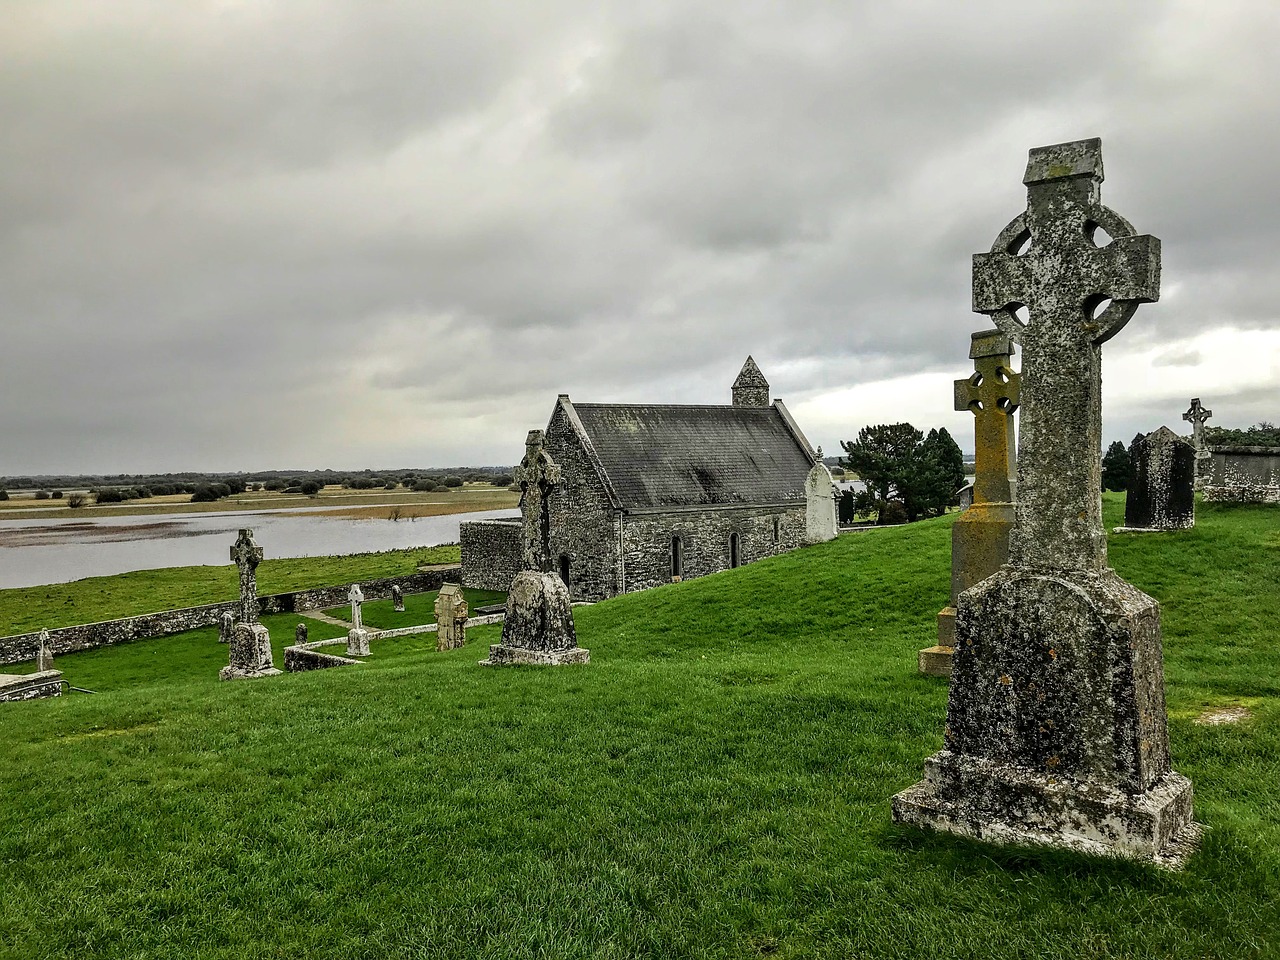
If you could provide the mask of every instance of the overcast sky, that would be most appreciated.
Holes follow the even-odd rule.
[[[952,380],[969,372],[968,337],[990,321],[970,311],[970,261],[1026,203],[1022,180],[1028,147],[1099,135],[1104,140],[1105,203],[1163,242],[1163,293],[1104,348],[1104,430],[1108,441],[1166,424],[1185,434],[1181,413],[1199,395],[1222,427],[1280,419],[1280,56],[1280,3],[1258,2],[935,3],[687,2],[227,2],[6,0],[0,8],[0,160],[1,474],[506,464],[519,460],[526,430],[544,425],[561,391],[582,402],[727,402],[731,382],[749,352],[814,442],[832,454],[864,424],[903,421],[946,428],[972,450],[972,416],[952,411]]]

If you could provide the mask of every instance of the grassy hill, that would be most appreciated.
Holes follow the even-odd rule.
[[[1280,656],[1274,627],[1280,607],[1280,511],[1204,505],[1191,533],[1111,537],[1113,566],[1162,602],[1174,767],[1195,781],[1197,815],[1211,830],[1184,874],[1060,853],[999,848],[894,827],[888,797],[919,778],[923,759],[940,746],[947,686],[916,673],[916,650],[931,643],[948,582],[949,520],[858,534],[726,573],[576,610],[580,641],[593,655],[586,668],[488,670],[475,665],[498,628],[473,628],[467,648],[438,655],[420,638],[384,643],[364,666],[226,685],[215,680],[225,654],[210,630],[58,659],[70,680],[89,672],[104,693],[0,707],[0,956],[187,957],[1265,957],[1280,953]],[[1244,723],[1208,727],[1192,722],[1206,710],[1233,704],[1251,711]],[[296,618],[272,618],[277,655]],[[1107,499],[1108,524],[1119,523],[1120,501]]]

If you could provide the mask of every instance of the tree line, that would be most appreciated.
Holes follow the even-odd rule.
[[[856,474],[866,486],[861,492],[844,491],[840,499],[840,522],[849,523],[858,515],[875,517],[879,524],[895,524],[943,514],[948,507],[958,503],[958,491],[966,482],[962,451],[945,428],[930,429],[927,436],[908,422],[862,427],[856,440],[840,442],[845,454],[840,465]]]

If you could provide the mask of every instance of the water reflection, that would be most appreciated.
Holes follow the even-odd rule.
[[[511,509],[391,521],[385,518],[355,519],[319,515],[305,510],[228,512],[181,515],[109,517],[86,521],[78,518],[61,521],[40,519],[0,521],[0,588],[31,586],[152,568],[228,564],[229,548],[241,527],[251,527],[268,558],[340,555],[435,545],[457,541],[460,522],[478,519],[517,516],[520,511]]]

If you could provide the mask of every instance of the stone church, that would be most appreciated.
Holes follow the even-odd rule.
[[[545,449],[563,471],[548,500],[552,553],[573,600],[597,600],[734,567],[836,535],[831,477],[780,399],[770,402],[769,385],[750,356],[732,386],[732,404],[704,405],[575,403],[560,394],[545,432]],[[461,535],[464,586],[505,590],[519,567],[519,520],[463,523]]]

